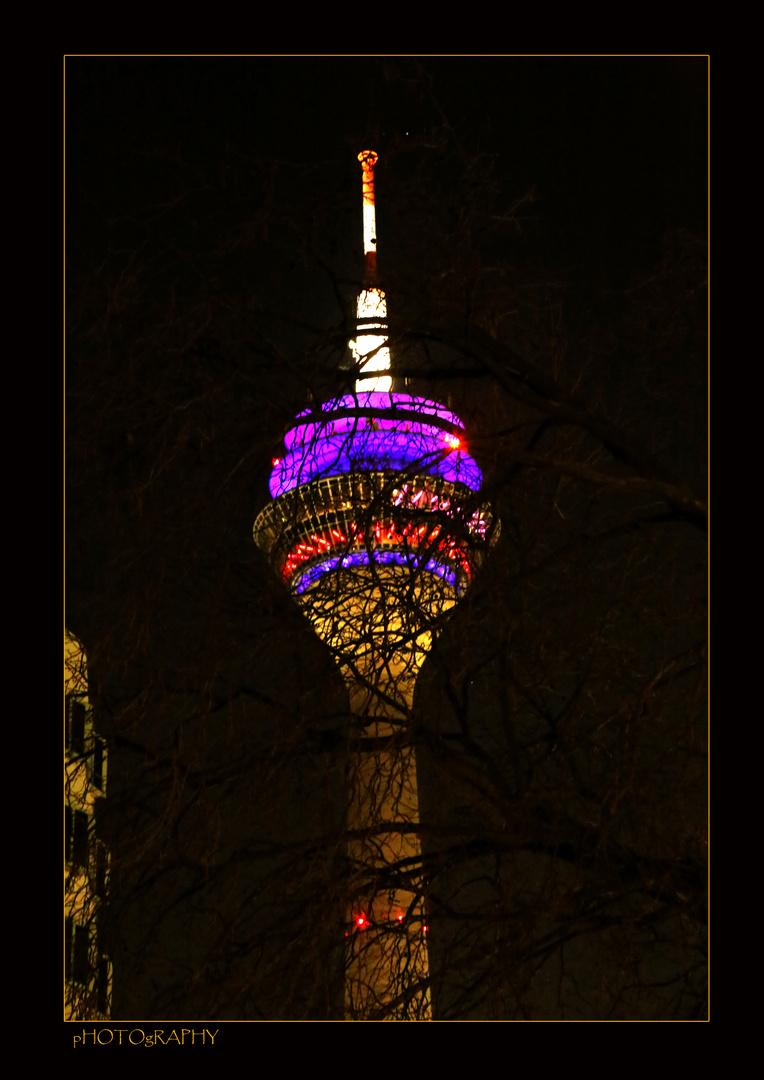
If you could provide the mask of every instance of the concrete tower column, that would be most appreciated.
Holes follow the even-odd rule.
[[[404,567],[377,565],[357,568],[325,596],[319,588],[302,593],[300,602],[318,634],[337,656],[348,688],[351,711],[356,720],[351,731],[348,818],[349,897],[345,1008],[347,1019],[427,1020],[432,1018],[417,776],[415,752],[410,727],[416,678],[432,642],[431,623],[456,603],[455,593],[444,582],[426,580],[412,591],[411,575]]]

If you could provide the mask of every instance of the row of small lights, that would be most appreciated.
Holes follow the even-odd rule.
[[[365,913],[361,912],[354,919],[354,925],[357,930],[366,930],[372,925],[367,918]],[[404,914],[400,909],[396,921],[401,925],[404,921]],[[428,929],[428,925],[423,925],[422,929],[425,934]],[[349,937],[349,931],[345,931],[345,936]]]
[[[326,535],[311,534],[310,543],[301,541],[288,556],[282,574],[287,579],[302,562],[328,551],[333,547],[342,543],[348,543],[348,539],[338,529],[330,529],[328,539]],[[418,547],[427,542],[434,542],[442,531],[439,523],[433,529],[427,524],[416,527],[408,526],[400,533],[394,524],[385,527],[381,522],[376,522],[374,528],[374,539],[377,544],[385,542]],[[470,576],[469,564],[459,545],[453,540],[442,540],[438,546],[438,550],[444,553],[449,559],[455,559]],[[353,542],[358,545],[362,545],[364,541],[364,533],[353,533]]]

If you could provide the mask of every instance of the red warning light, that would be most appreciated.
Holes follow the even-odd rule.
[[[365,915],[365,913],[361,913],[355,917],[355,924],[357,929],[362,930],[368,928],[370,924]]]

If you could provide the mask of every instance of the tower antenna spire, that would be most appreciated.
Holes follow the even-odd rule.
[[[368,289],[376,285],[376,232],[374,178],[374,166],[378,159],[377,153],[371,149],[359,152],[358,159],[361,163],[363,179],[362,183],[363,197],[364,249],[365,266],[364,281],[364,286]]]
[[[391,362],[387,336],[387,317],[385,293],[377,285],[377,244],[375,210],[374,167],[379,157],[374,150],[363,150],[358,155],[362,170],[364,245],[364,271],[363,286],[357,300],[357,339],[349,342],[354,358],[359,365],[359,371],[364,377],[357,380],[355,387],[357,392],[388,392],[392,390]]]

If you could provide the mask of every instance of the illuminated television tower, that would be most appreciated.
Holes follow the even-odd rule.
[[[254,537],[323,640],[331,647],[347,684],[355,722],[351,731],[352,761],[347,822],[349,870],[344,1010],[348,1019],[429,1020],[431,1009],[415,753],[410,732],[415,679],[446,613],[463,594],[490,538],[491,512],[478,498],[483,475],[466,449],[464,427],[456,415],[433,401],[393,391],[384,293],[377,285],[374,186],[375,151],[362,151],[365,279],[358,300],[357,339],[349,343],[359,368],[355,391],[298,414],[284,438],[286,454],[275,461],[268,488],[273,498],[254,523]]]

